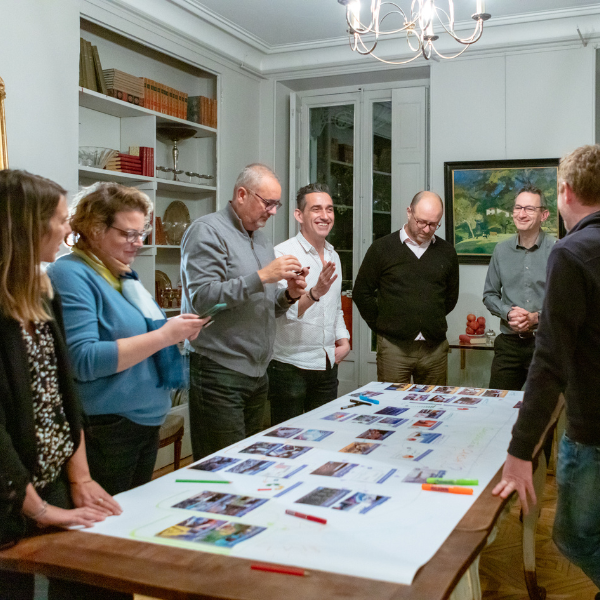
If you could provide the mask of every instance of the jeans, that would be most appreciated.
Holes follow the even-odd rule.
[[[122,416],[112,414],[88,416],[88,424],[85,429],[86,449],[91,476],[111,495],[123,492],[151,481],[158,450],[160,426],[146,426],[137,424]]]
[[[535,349],[535,337],[521,338],[517,335],[499,334],[496,339],[494,345],[494,357],[491,369],[491,376],[488,388],[492,389],[513,390],[521,390],[527,378],[528,372]]]
[[[58,579],[50,578],[48,589],[48,600],[131,600],[134,595],[114,591],[86,584]],[[33,574],[0,570],[0,600],[34,600],[34,578]],[[42,499],[46,500],[51,505],[68,509],[73,508],[67,477],[64,468],[61,476],[38,492]],[[28,535],[34,535],[40,531],[33,522],[29,521]]]
[[[224,367],[212,360],[197,353],[192,353],[190,357],[190,385],[189,404],[191,437],[194,460],[198,460],[259,432],[264,428],[268,388],[268,377],[266,373],[260,377],[252,377]]]
[[[415,341],[406,341],[393,343],[382,336],[377,335],[377,376],[379,382],[409,383],[412,375],[413,383],[435,385],[447,385],[447,358],[449,347],[447,339],[441,342]]]
[[[600,587],[600,447],[584,445],[573,441],[564,435],[560,444],[557,472],[558,495],[553,535],[554,541],[561,552],[572,562],[581,568],[596,586]]]
[[[268,368],[269,386],[269,399],[271,410],[271,425],[275,425],[319,407],[328,402],[337,398],[338,386],[338,365],[331,366],[328,359],[326,370],[310,370],[302,369],[290,364],[272,360]]]

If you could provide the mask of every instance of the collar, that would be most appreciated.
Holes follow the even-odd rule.
[[[515,249],[521,249],[531,250],[539,248],[542,244],[546,235],[544,231],[540,229],[539,233],[534,243],[530,248],[526,248],[519,243],[520,239],[519,237],[519,233],[516,234],[514,242],[515,244]]]
[[[227,206],[225,207],[225,211],[231,222],[235,227],[250,238],[254,238],[252,234],[246,230],[241,219],[235,210],[232,201],[229,201]]]
[[[584,228],[589,225],[596,226],[600,225],[600,211],[589,214],[581,219],[571,230],[566,233],[569,235],[579,230]]]
[[[400,239],[402,243],[409,243],[417,247],[422,248],[427,248],[431,243],[435,243],[436,239],[436,235],[434,235],[429,241],[419,244],[410,238],[405,229],[406,223],[400,230]]]
[[[305,252],[310,253],[311,251],[318,255],[316,248],[311,244],[306,239],[301,232],[299,232],[295,237],[305,251]],[[333,250],[333,246],[326,239],[325,242],[324,248],[327,252],[331,252]]]

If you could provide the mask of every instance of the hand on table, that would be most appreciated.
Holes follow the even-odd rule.
[[[71,497],[75,506],[79,508],[91,508],[101,513],[105,516],[118,515],[122,513],[122,509],[116,500],[101,487],[96,481],[91,479],[81,482],[71,482],[70,487]]]
[[[501,480],[492,491],[493,495],[506,499],[515,489],[518,493],[524,514],[528,514],[529,510],[528,501],[528,495],[533,505],[536,503],[536,497],[533,485],[533,470],[531,461],[527,461],[514,457],[509,454],[504,465]]]

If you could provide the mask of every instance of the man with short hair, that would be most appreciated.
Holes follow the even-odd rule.
[[[341,263],[338,255],[326,238],[334,224],[334,208],[327,184],[314,183],[303,187],[297,192],[295,218],[300,224],[300,233],[275,247],[276,256],[292,255],[296,257],[302,266],[309,270],[306,279],[308,292],[276,322],[277,330],[272,360],[268,369],[271,412],[271,425],[277,424],[316,408],[336,398],[338,387],[338,365],[350,351],[349,334],[346,328],[341,307]],[[288,285],[285,280],[280,282],[280,287],[284,288]]]
[[[546,267],[548,259],[556,239],[542,231],[542,223],[546,221],[549,215],[542,191],[536,187],[528,185],[518,191],[513,209],[513,220],[518,233],[509,239],[496,245],[490,262],[484,287],[483,302],[490,313],[501,318],[500,333],[495,340],[490,382],[488,387],[492,389],[521,390],[525,382],[535,347],[535,333],[543,303],[546,279]]]
[[[266,410],[268,381],[266,370],[270,360],[275,334],[275,318],[285,313],[304,293],[304,271],[296,257],[287,255],[276,258],[271,244],[260,230],[281,205],[281,186],[274,172],[263,164],[251,164],[242,171],[236,182],[232,201],[223,209],[195,220],[186,231],[182,243],[181,279],[184,293],[182,311],[201,315],[217,304],[227,304],[227,309],[214,316],[212,326],[204,330],[202,336],[190,343],[190,398],[189,403],[192,446],[195,460],[257,433],[262,429]],[[278,289],[277,282],[284,279],[288,282],[287,289]]]
[[[557,471],[558,494],[553,538],[560,551],[580,568],[600,587],[600,471],[597,466],[600,453],[600,402],[597,397],[600,385],[600,200],[600,145],[579,147],[561,160],[558,173],[558,207],[569,234],[556,243],[549,257],[545,298],[536,340],[536,348],[526,383],[524,399],[514,428],[501,481],[492,492],[505,498],[517,489],[525,513],[528,513],[528,495],[535,504],[532,469],[532,453],[555,408],[561,393],[565,396],[567,421],[565,434],[560,443]]]
[[[453,245],[434,234],[440,226],[443,214],[443,204],[439,195],[428,191],[422,191],[415,195],[407,212],[408,220],[402,229],[375,241],[368,250],[359,271],[353,290],[353,299],[369,327],[377,333],[377,373],[379,382],[410,382],[411,376],[416,384],[446,385],[447,381],[447,356],[449,345],[446,338],[447,324],[446,317],[456,305],[459,292],[459,269],[457,255]]]

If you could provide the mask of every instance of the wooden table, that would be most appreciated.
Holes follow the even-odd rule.
[[[463,370],[466,368],[466,351],[469,350],[494,350],[494,345],[486,343],[484,344],[466,344],[455,341],[449,344],[449,349],[460,349],[460,369]]]
[[[313,570],[305,577],[255,571],[249,568],[254,561],[75,531],[56,531],[23,540],[11,548],[0,552],[0,568],[35,573],[93,584],[125,592],[137,593],[170,600],[280,600],[285,597],[291,600],[362,600],[369,599],[402,600],[441,600],[452,597],[457,585],[469,594],[460,593],[461,598],[478,598],[478,555],[485,546],[498,518],[508,501],[491,496],[491,491],[500,479],[500,470],[430,561],[421,568],[410,586]],[[532,599],[542,600],[546,592],[536,582],[534,540],[539,508],[535,506],[524,520],[524,549],[526,582]],[[540,458],[536,474],[538,506],[542,499],[543,481],[545,477],[545,460],[541,451],[544,435],[535,452]],[[555,427],[562,404],[560,403],[546,432]]]

